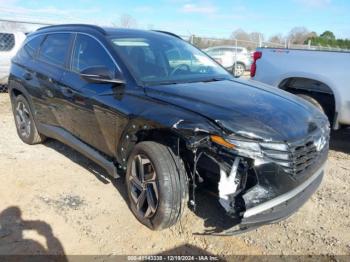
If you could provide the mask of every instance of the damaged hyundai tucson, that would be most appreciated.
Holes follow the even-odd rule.
[[[287,92],[256,82],[236,79],[206,54],[175,35],[167,32],[103,28],[90,25],[59,25],[42,28],[29,35],[21,49],[13,59],[8,85],[18,135],[25,143],[34,144],[42,142],[47,138],[53,138],[70,146],[101,166],[114,178],[124,175],[131,211],[141,223],[154,230],[164,229],[176,224],[187,204],[194,210],[200,201],[201,187],[206,187],[225,214],[238,223],[226,232],[232,234],[281,220],[292,214],[308,200],[321,183],[329,145],[329,124],[325,115],[312,105]]]

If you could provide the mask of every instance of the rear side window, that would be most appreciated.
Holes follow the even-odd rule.
[[[41,46],[38,57],[39,59],[49,63],[52,64],[59,66],[64,66],[65,60],[69,45],[70,38],[71,34],[67,33],[58,33],[56,34],[49,34],[45,39]]]
[[[72,63],[72,70],[78,73],[87,68],[92,67],[97,67],[102,66],[107,68],[115,72],[115,67],[114,63],[111,58],[101,44],[91,37],[86,35],[78,34],[75,43],[73,52]]]
[[[23,58],[34,58],[37,52],[44,37],[42,34],[41,36],[37,36],[29,40],[22,48],[17,55]]]
[[[15,44],[15,38],[14,34],[6,33],[0,33],[0,51],[9,51],[13,49]]]

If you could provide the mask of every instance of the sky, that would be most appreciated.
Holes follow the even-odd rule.
[[[267,37],[280,33],[285,36],[293,27],[302,26],[319,34],[326,30],[331,30],[339,38],[350,38],[350,0],[224,0],[220,1],[208,0],[141,0],[137,1],[103,0],[98,1],[88,0],[43,0],[39,1],[29,0],[0,0],[0,19],[7,19],[39,21],[45,21],[53,23],[69,23],[73,22],[90,23],[102,25],[120,25],[120,17],[124,15],[130,15],[136,20],[138,29],[154,29],[170,31],[180,35],[193,35],[212,37],[229,37],[233,31],[240,28],[248,32],[259,31]]]

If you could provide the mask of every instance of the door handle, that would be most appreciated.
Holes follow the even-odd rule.
[[[26,71],[23,75],[23,78],[26,80],[32,80],[33,78],[31,73],[27,72]]]

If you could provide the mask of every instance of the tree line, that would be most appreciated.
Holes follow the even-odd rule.
[[[310,31],[304,27],[293,27],[287,35],[277,34],[273,35],[267,39],[265,38],[264,34],[256,31],[252,32],[247,32],[242,29],[238,29],[232,32],[230,37],[225,39],[201,37],[193,35],[190,40],[192,43],[200,48],[206,48],[211,46],[226,45],[235,45],[237,39],[237,44],[252,50],[261,45],[263,46],[276,47],[281,47],[297,45],[306,45],[337,48],[344,49],[350,49],[350,39],[337,39],[332,31],[328,31],[328,30],[319,35],[315,31]],[[138,27],[136,19],[127,14],[120,15],[120,20],[111,24],[116,27],[133,28]],[[26,31],[26,27],[25,24],[13,22],[0,22],[0,30],[13,31]],[[148,25],[147,29],[153,29],[153,25]]]
[[[232,32],[230,38],[224,39],[219,39],[203,37],[193,36],[190,38],[192,43],[200,48],[206,48],[211,46],[226,45],[235,45],[237,39],[237,45],[245,47],[252,50],[259,46],[280,47],[291,47],[299,45],[306,45],[337,48],[346,49],[350,49],[350,39],[337,39],[332,31],[326,31],[319,35],[315,31],[310,31],[304,27],[294,27],[289,31],[287,35],[277,34],[273,35],[268,38],[265,37],[263,33],[257,32],[247,32],[242,29],[238,29]]]

